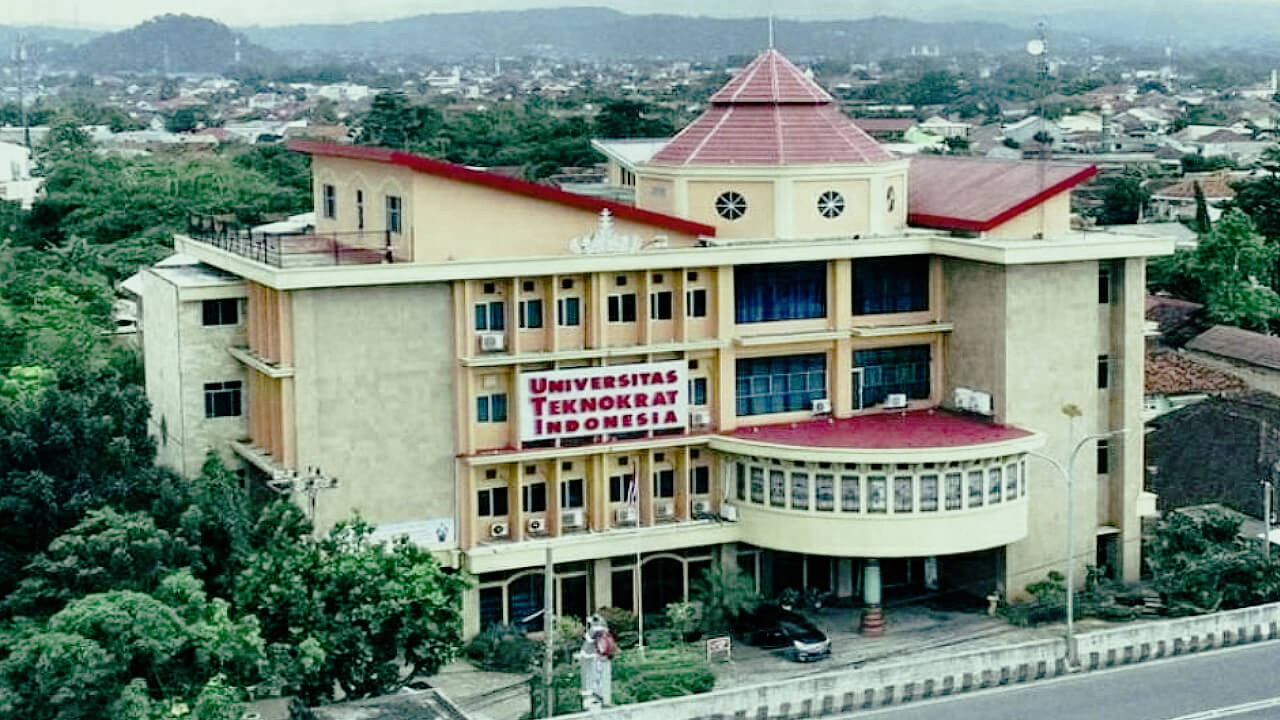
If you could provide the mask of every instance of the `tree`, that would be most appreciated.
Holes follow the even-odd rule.
[[[126,589],[145,593],[154,591],[168,574],[198,562],[198,549],[183,538],[158,528],[150,515],[140,512],[121,514],[110,508],[90,511],[81,522],[54,540],[46,551],[36,556],[26,568],[26,573],[17,590],[5,599],[6,610],[18,615],[52,614],[69,601],[92,593]]]
[[[1280,562],[1263,556],[1256,544],[1240,538],[1240,521],[1221,513],[1192,513],[1175,511],[1167,514],[1160,520],[1144,548],[1143,557],[1166,604],[1176,613],[1203,613],[1237,608],[1280,599]]]
[[[662,119],[650,117],[651,110],[647,104],[634,100],[620,99],[606,102],[594,119],[595,135],[607,138],[642,138],[667,137],[674,133],[674,127],[668,122]]]
[[[1142,187],[1142,177],[1135,173],[1128,172],[1107,182],[1103,193],[1101,206],[1094,212],[1099,225],[1132,224],[1138,222],[1150,194]]]
[[[430,553],[410,544],[405,537],[391,543],[374,542],[370,526],[357,520],[340,524],[320,539],[283,533],[250,558],[235,587],[236,606],[262,619],[264,636],[273,646],[273,652],[285,655],[286,688],[309,701],[332,700],[336,684],[347,699],[395,692],[416,674],[431,674],[456,656],[461,644],[461,595],[468,581],[443,569]]]
[[[412,111],[407,95],[399,91],[388,91],[377,94],[372,101],[370,110],[360,122],[360,141],[367,144],[406,149],[411,141],[419,138],[419,124],[417,114]]]
[[[1196,207],[1196,212],[1192,228],[1199,234],[1202,235],[1209,232],[1211,228],[1211,223],[1206,199],[1201,184],[1197,181],[1193,183],[1194,196]]]
[[[718,567],[705,569],[701,577],[697,580],[693,589],[693,597],[702,603],[704,630],[708,632],[720,632],[732,628],[741,614],[753,610],[759,601],[754,582],[748,575],[740,571],[732,571]]]

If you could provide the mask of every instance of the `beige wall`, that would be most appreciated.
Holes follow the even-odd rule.
[[[687,180],[687,217],[695,221],[705,223],[716,228],[716,236],[724,238],[768,238],[776,235],[774,182],[718,180]],[[747,210],[744,216],[734,221],[726,220],[718,215],[715,208],[715,199],[727,190],[737,192],[746,198]]]
[[[875,204],[870,196],[870,180],[861,180],[797,181],[792,184],[793,204],[792,236],[803,238],[816,238],[838,236],[848,236],[868,233],[870,228],[870,213],[883,211],[883,200]],[[818,212],[817,203],[819,197],[828,190],[842,194],[845,204],[844,212],[836,218],[827,219]]]
[[[294,294],[294,333],[296,364],[297,451],[299,467],[316,466],[340,481],[339,489],[322,492],[318,501],[317,523],[321,528],[356,512],[376,524],[454,515],[454,466],[455,447],[452,420],[459,409],[454,406],[452,322],[449,287],[445,284],[300,291]]]
[[[198,474],[209,450],[218,450],[224,459],[234,465],[239,463],[229,450],[229,443],[247,436],[248,395],[242,388],[242,414],[237,417],[205,418],[204,383],[238,381],[247,386],[245,369],[226,351],[229,347],[245,345],[244,303],[241,299],[240,323],[236,325],[204,327],[201,299],[243,298],[246,290],[239,284],[191,289],[178,287],[153,270],[143,274],[144,309],[143,330],[147,394],[152,406],[150,429],[157,439],[159,462],[186,476]]]
[[[992,238],[1011,239],[1059,238],[1070,232],[1070,193],[1064,192],[990,230],[987,234]]]
[[[676,188],[674,181],[638,175],[636,182],[636,188],[635,205],[640,208],[666,214],[677,214]]]

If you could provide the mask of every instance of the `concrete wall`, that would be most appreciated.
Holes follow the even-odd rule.
[[[1142,623],[1125,624],[1112,629],[1076,635],[1077,656],[1084,669],[1091,670],[1226,646],[1280,638],[1280,603],[1265,605],[1206,615]]]
[[[316,521],[323,528],[355,511],[376,524],[455,515],[455,494],[454,371],[450,286],[443,284],[322,289],[294,292],[294,319],[297,456],[299,469],[314,466],[339,479],[340,486],[318,496]]]
[[[145,382],[147,397],[151,407],[149,431],[157,441],[157,463],[181,473],[184,462],[184,421],[181,396],[182,369],[179,361],[181,342],[178,323],[179,305],[177,288],[148,268],[142,274],[143,300],[142,333],[145,362]]]

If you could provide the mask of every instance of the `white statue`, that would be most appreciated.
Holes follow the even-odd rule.
[[[583,644],[576,656],[580,663],[581,687],[583,710],[599,710],[605,705],[611,703],[611,662],[617,650],[616,643],[608,628],[607,622],[600,615],[592,615],[587,618]]]

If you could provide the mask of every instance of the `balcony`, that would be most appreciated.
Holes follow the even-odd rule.
[[[1041,434],[934,409],[745,428],[710,439],[711,448],[719,452],[727,472],[728,500],[738,512],[741,540],[770,549],[838,556],[909,557],[951,554],[999,547],[1020,540],[1027,535],[1028,478],[1026,453],[1044,443]]]
[[[412,254],[403,235],[385,231],[317,232],[313,230],[272,232],[262,230],[271,226],[246,227],[220,216],[191,216],[188,222],[187,236],[192,240],[277,268],[283,269],[412,262]]]

